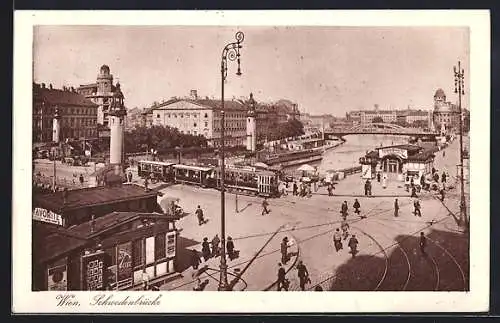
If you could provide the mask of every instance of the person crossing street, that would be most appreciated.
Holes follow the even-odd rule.
[[[281,260],[282,263],[285,264],[288,262],[288,238],[286,237],[284,237],[281,243],[280,249],[282,257]]]
[[[263,202],[262,203],[262,213],[261,215],[269,214],[270,212],[270,210],[268,208],[269,202],[268,204],[267,198],[264,198]]]
[[[301,260],[298,263],[297,267],[299,280],[299,284],[302,291],[304,291],[306,283],[310,282],[309,275],[308,271],[306,267]]]
[[[341,215],[343,219],[344,220],[345,220],[348,214],[348,206],[347,201],[344,201],[341,206]]]
[[[415,199],[414,204],[414,215],[417,216],[417,213],[420,218],[422,216],[421,212],[421,208],[420,203],[418,199]]]
[[[279,266],[278,273],[277,286],[277,290],[280,291],[283,289],[288,290],[286,275],[286,272],[281,263],[279,263],[278,266]]]
[[[424,255],[426,254],[425,250],[426,244],[426,238],[423,232],[420,233],[420,238],[419,245],[421,253]]]
[[[220,252],[219,247],[220,240],[218,236],[218,234],[216,234],[212,240],[211,242],[212,246],[212,257],[216,257],[218,256]]]
[[[353,205],[354,210],[355,209],[354,213],[357,213],[355,214],[360,215],[360,204],[358,200],[359,199],[355,199],[355,201]],[[362,216],[361,216],[362,218],[364,217]]]
[[[195,213],[197,217],[198,221],[198,223],[200,226],[204,224],[205,223],[203,211],[200,206],[201,205],[198,205],[196,210]]]
[[[343,249],[342,244],[342,236],[340,232],[339,228],[337,228],[333,236],[334,245],[337,253],[342,247]]]
[[[346,240],[349,235],[348,229],[349,231],[349,225],[346,219],[341,222],[341,227],[343,238],[343,240]]]
[[[354,258],[356,256],[357,250],[358,240],[357,240],[355,235],[353,234],[350,239],[348,243],[349,248],[350,246],[352,257]]]
[[[394,216],[397,217],[398,217],[399,213],[399,205],[397,197],[394,202]]]

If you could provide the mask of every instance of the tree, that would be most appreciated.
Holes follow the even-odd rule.
[[[377,116],[372,119],[372,123],[384,123],[384,121],[382,117],[378,116]]]

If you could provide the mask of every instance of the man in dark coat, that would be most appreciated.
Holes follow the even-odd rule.
[[[193,249],[192,251],[191,260],[191,264],[193,268],[194,269],[196,270],[201,262],[201,260],[199,256],[197,251]]]
[[[262,203],[262,215],[267,214],[271,213],[270,212],[268,208],[269,202],[268,204],[267,198],[264,198],[263,202]]]
[[[398,217],[399,213],[399,205],[397,197],[394,202],[394,216],[397,217]]]
[[[302,261],[299,261],[297,267],[299,280],[299,284],[302,291],[306,290],[305,289],[305,285],[308,281],[310,282],[309,278],[309,274],[307,269],[305,265],[304,265]]]
[[[282,263],[285,264],[288,262],[288,238],[286,237],[284,237],[281,244],[280,249],[282,257],[281,260]]]
[[[369,180],[367,179],[364,185],[364,188],[365,196],[368,196],[369,194]]]
[[[379,182],[380,184],[381,178],[381,174],[379,173],[378,172],[376,176],[377,178],[377,182]]]
[[[357,252],[357,247],[358,243],[359,243],[354,234],[353,234],[350,239],[348,243],[349,248],[350,246],[352,257],[356,257],[355,256]]]
[[[277,290],[280,291],[283,289],[287,290],[286,277],[286,273],[281,263],[279,263],[278,266],[279,266],[278,273],[277,286]]]
[[[212,256],[215,257],[219,255],[219,246],[220,240],[218,236],[218,234],[216,234],[212,240],[211,242],[212,246]]]
[[[233,260],[235,257],[234,243],[231,237],[229,236],[226,243],[226,248],[228,256],[230,260]]]
[[[414,215],[417,216],[417,213],[419,217],[423,216],[421,215],[420,202],[417,200],[415,200],[414,203]]]
[[[355,199],[355,201],[353,205],[354,210],[355,208],[354,214],[355,212],[358,216],[360,213],[360,204],[358,200],[359,199]]]
[[[298,187],[296,182],[294,180],[293,185],[293,194],[294,196],[298,195]]]
[[[204,217],[203,212],[200,206],[201,205],[198,205],[196,210],[195,213],[198,219],[198,222],[200,226],[203,224],[204,224]]]
[[[207,262],[210,257],[211,253],[209,242],[207,237],[205,237],[204,239],[203,237],[202,248],[202,254],[204,258],[205,262],[206,260]]]
[[[342,250],[342,236],[338,227],[334,233],[333,237],[334,245],[337,253],[341,248]]]
[[[443,171],[441,178],[442,183],[446,183],[447,177],[445,171]]]
[[[423,232],[421,232],[420,235],[420,239],[419,243],[420,249],[422,254],[425,254],[426,240],[426,238]]]
[[[346,202],[345,200],[341,206],[341,214],[343,219],[345,219],[347,216],[348,212],[348,208],[347,201]]]

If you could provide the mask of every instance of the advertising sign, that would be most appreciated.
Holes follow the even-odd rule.
[[[62,265],[54,267],[48,269],[48,291],[66,291],[67,289],[67,266],[65,265]]]
[[[83,290],[87,290],[91,291],[98,290],[104,290],[105,284],[105,276],[104,253],[103,251],[91,254],[82,256],[82,260],[83,284]]]
[[[379,158],[382,158],[388,155],[394,155],[398,156],[403,159],[407,159],[408,157],[408,155],[407,150],[402,149],[398,148],[381,148],[383,149],[379,149]]]
[[[132,286],[132,276],[133,272],[132,263],[132,242],[128,242],[117,246],[117,252],[118,255],[117,260],[117,274],[118,288],[126,288]]]
[[[362,178],[365,179],[371,179],[372,177],[372,169],[371,165],[362,165]]]
[[[41,208],[35,208],[33,211],[33,219],[39,221],[47,223],[54,224],[62,226],[63,225],[63,221],[62,216],[51,211]]]

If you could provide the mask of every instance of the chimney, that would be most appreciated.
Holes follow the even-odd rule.
[[[49,89],[52,90],[53,88],[52,83],[49,84]]]
[[[94,233],[95,229],[95,216],[93,213],[91,217],[90,228],[90,232],[91,234]]]
[[[197,94],[197,90],[191,90],[190,93],[190,99],[192,100],[196,100],[198,99]]]
[[[42,83],[42,88],[45,89],[46,87],[45,83]]]

